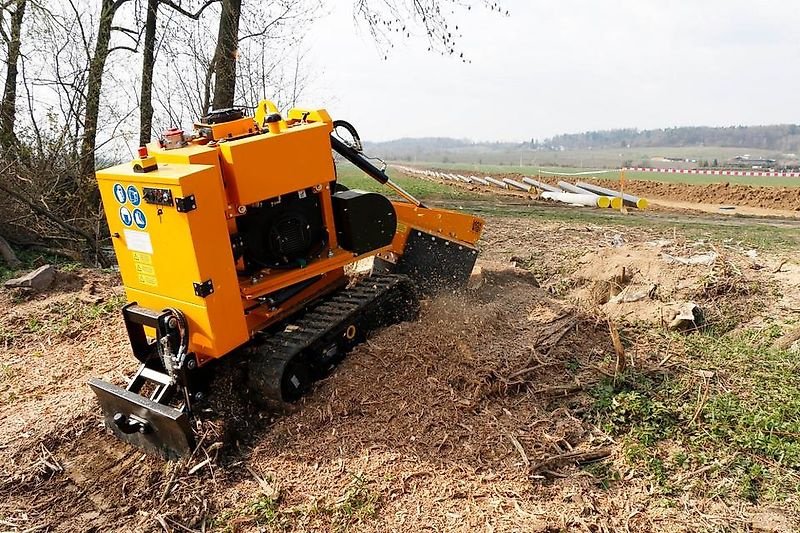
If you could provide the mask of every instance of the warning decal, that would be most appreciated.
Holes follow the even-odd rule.
[[[137,188],[133,185],[129,185],[127,189],[127,197],[130,201],[133,206],[138,206],[142,200]]]
[[[157,286],[157,281],[156,272],[152,262],[152,256],[146,253],[136,252],[133,253],[134,267],[137,274],[137,278],[140,283],[151,286]]]
[[[133,217],[130,211],[126,206],[121,206],[119,212],[120,219],[125,226],[131,226],[133,221]]]
[[[142,210],[137,208],[133,212],[133,220],[139,229],[145,229],[147,224],[146,218]]]
[[[125,189],[120,183],[116,183],[113,188],[113,192],[116,199],[120,204],[124,204],[127,200]]]

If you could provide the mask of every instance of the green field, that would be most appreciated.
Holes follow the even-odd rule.
[[[476,199],[480,196],[463,188],[449,186],[449,185],[428,180],[404,176],[390,169],[388,173],[395,183],[414,196],[419,198],[444,200],[451,199]],[[379,183],[349,163],[340,164],[337,167],[338,181],[349,188],[381,193],[391,197],[396,197],[391,188]]]
[[[445,150],[423,150],[411,156],[387,149],[386,158],[407,162],[427,162],[439,164],[480,165],[543,167],[616,168],[623,166],[652,166],[647,163],[655,158],[674,158],[707,161],[712,165],[715,158],[721,165],[737,156],[748,154],[753,157],[761,157],[787,161],[795,159],[777,151],[754,148],[707,146],[615,148],[594,149],[550,150],[537,150],[519,145],[498,144],[494,145],[490,143]]]
[[[429,163],[419,162],[412,165],[427,169],[440,169],[449,170],[463,174],[502,173],[515,173],[532,176],[540,175],[547,176],[541,171],[556,173],[564,175],[591,171],[596,170],[596,174],[588,174],[584,177],[593,177],[615,179],[619,177],[619,172],[614,171],[575,167],[544,167],[524,165],[484,165],[457,163]],[[706,175],[654,173],[627,171],[625,175],[627,179],[653,181],[671,183],[684,183],[701,185],[705,184],[724,183],[759,186],[792,187],[800,187],[800,178],[794,177],[774,177],[718,176]],[[406,163],[400,163],[409,166],[413,166]]]

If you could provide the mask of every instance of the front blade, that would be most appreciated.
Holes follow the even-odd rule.
[[[444,291],[456,290],[465,287],[476,262],[477,256],[477,248],[428,233],[418,229],[413,229],[409,236],[402,255],[398,261],[395,272],[407,275],[417,286],[423,294],[434,294]]]
[[[191,453],[194,447],[194,440],[187,413],[177,409],[157,403],[147,398],[93,377],[89,382],[101,405],[107,430],[123,440],[141,448],[150,453],[159,455],[170,461]],[[144,421],[145,431],[125,432],[114,421],[115,415],[120,415],[124,418]]]

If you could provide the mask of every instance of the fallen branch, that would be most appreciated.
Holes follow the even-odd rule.
[[[565,395],[570,394],[576,392],[582,391],[584,387],[580,385],[560,385],[556,386],[546,387],[532,391],[533,394],[552,394]]]
[[[782,270],[783,266],[785,266],[788,262],[789,261],[785,259],[783,260],[782,260],[778,267],[774,270],[771,272],[774,274],[780,273]]]
[[[548,458],[538,463],[531,467],[531,472],[536,472],[546,467],[555,465],[567,462],[571,462],[579,464],[596,461],[602,459],[611,455],[614,451],[613,447],[605,447],[586,451],[574,451],[556,455]]]
[[[516,371],[508,375],[506,379],[507,381],[511,381],[515,378],[522,376],[526,374],[548,366],[552,366],[563,363],[560,361],[552,361],[554,362],[543,363],[533,366]]]
[[[16,191],[7,187],[0,182],[0,191],[2,191],[28,206],[36,213],[50,220],[64,229],[81,236],[96,255],[102,266],[108,266],[108,260],[104,257],[94,236],[82,229],[74,226],[64,221],[59,217],[47,209],[30,200]]]
[[[530,461],[521,444],[518,440],[514,435],[509,433],[508,436],[514,446],[518,452],[521,457],[526,468],[530,468]]]

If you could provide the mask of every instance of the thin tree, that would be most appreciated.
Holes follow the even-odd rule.
[[[154,112],[152,97],[153,83],[153,76],[156,60],[155,55],[156,27],[159,5],[166,5],[183,16],[197,20],[208,7],[222,0],[207,0],[194,12],[188,11],[180,5],[170,0],[147,0],[147,12],[145,22],[145,29],[141,83],[139,143],[141,147],[151,141],[153,116]]]
[[[239,36],[239,24],[242,8],[242,0],[223,0],[216,47],[211,67],[214,73],[214,85],[213,108],[219,109],[232,107],[234,103],[236,80],[236,64]]]
[[[0,24],[0,33],[7,47],[6,60],[6,74],[2,99],[0,103],[0,144],[6,153],[16,142],[14,131],[14,126],[16,115],[17,82],[18,72],[18,63],[21,46],[21,31],[27,0],[13,0],[14,9],[10,16],[10,27],[8,33]]]
[[[110,42],[114,18],[120,7],[130,0],[101,0],[101,11],[97,29],[94,53],[90,61],[89,66],[85,107],[84,126],[79,159],[79,168],[80,176],[84,178],[93,174],[95,165],[95,153],[100,102],[104,68],[110,51]]]
[[[159,4],[159,0],[147,0],[147,12],[145,22],[145,36],[143,50],[143,57],[141,83],[139,145],[144,146],[150,141],[152,129],[153,108],[152,101],[152,84],[155,61],[156,24]]]

